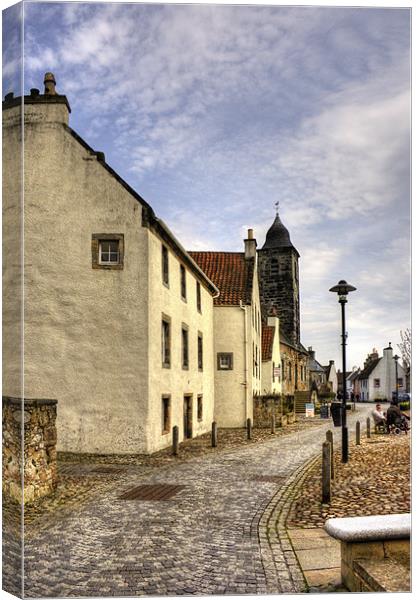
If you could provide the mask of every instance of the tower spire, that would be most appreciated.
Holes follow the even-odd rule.
[[[277,216],[279,215],[279,201],[275,202],[276,217]]]

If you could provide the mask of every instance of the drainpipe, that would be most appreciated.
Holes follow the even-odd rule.
[[[244,370],[245,374],[245,413],[246,417],[245,418],[245,423],[247,418],[249,418],[248,393],[248,347],[247,324],[247,307],[243,305],[242,301],[240,299],[240,307],[244,312],[244,344],[245,366]]]

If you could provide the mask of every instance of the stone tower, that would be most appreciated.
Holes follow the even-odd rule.
[[[262,307],[262,313],[265,319],[274,307],[278,314],[281,329],[286,335],[291,343],[298,347],[300,343],[299,279],[298,263],[299,253],[291,242],[289,232],[283,224],[277,211],[276,217],[266,236],[266,240],[263,246],[258,252],[258,262],[260,286],[260,295]]]

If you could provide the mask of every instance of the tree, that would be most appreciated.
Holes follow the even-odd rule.
[[[401,329],[400,333],[401,341],[398,345],[401,355],[404,367],[408,372],[411,365],[411,330],[408,328],[403,331]]]

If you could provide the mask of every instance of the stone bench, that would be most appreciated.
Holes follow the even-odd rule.
[[[325,530],[331,536],[339,540],[341,544],[341,572],[343,584],[351,591],[375,591],[375,587],[371,590],[370,585],[371,580],[375,581],[375,577],[366,577],[367,564],[374,574],[378,572],[385,573],[385,582],[376,585],[389,589],[389,573],[393,571],[392,562],[398,563],[398,571],[402,573],[401,578],[409,570],[410,558],[410,544],[411,514],[392,514],[346,518],[333,518],[326,521]],[[409,577],[404,577],[403,589],[399,590],[397,581],[395,591],[409,591]]]

